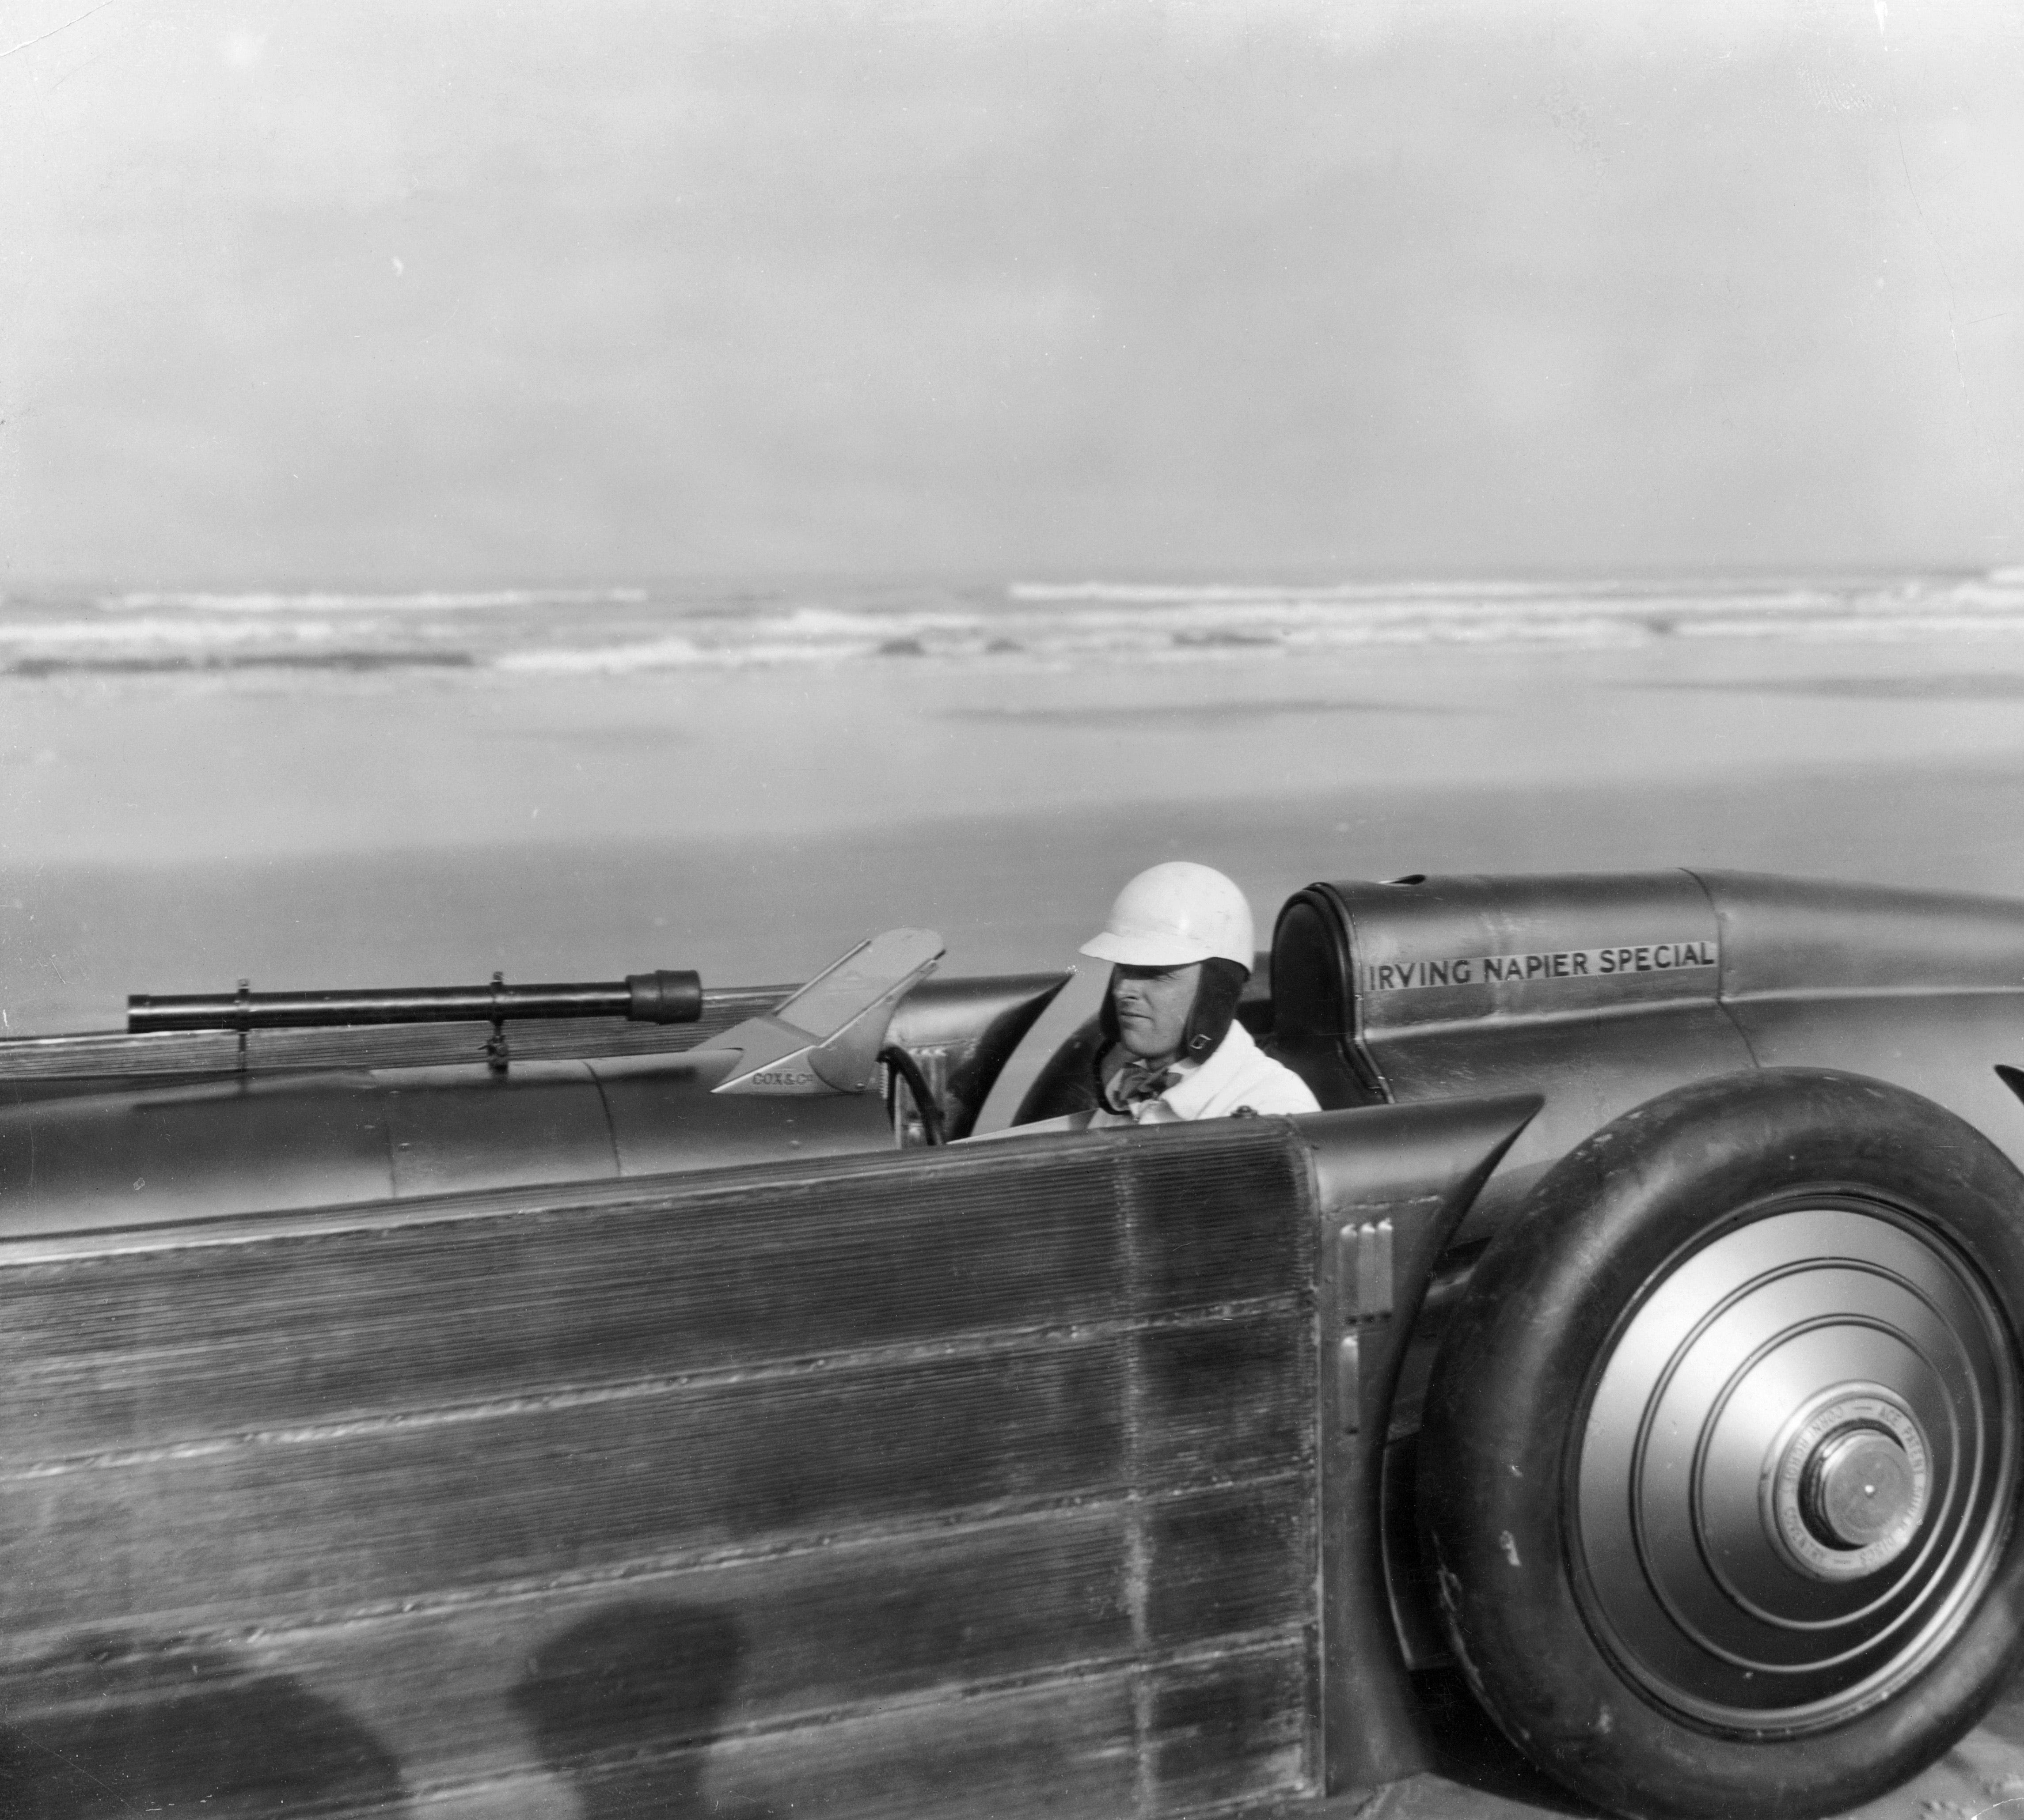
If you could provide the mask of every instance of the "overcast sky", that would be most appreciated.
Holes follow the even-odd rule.
[[[1492,570],[2024,562],[2024,13],[2006,0],[727,0],[0,1],[0,589],[52,584],[280,585],[615,581],[740,571],[961,569],[1009,575]]]

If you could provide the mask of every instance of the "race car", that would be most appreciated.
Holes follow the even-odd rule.
[[[1240,1016],[1320,1100],[1320,1113],[1060,1133],[1093,1065],[1089,1028],[1032,1056],[1062,976],[934,980],[938,937],[890,931],[805,986],[710,992],[677,972],[600,985],[133,1000],[133,1033],[0,1043],[0,1783],[8,1812],[943,1815],[1318,1813],[1433,1762],[1439,1696],[1458,1679],[1515,1746],[1575,1795],[1625,1815],[1833,1813],[1888,1790],[1946,1749],[2000,1690],[2020,1638],[2019,1335],[2024,1317],[2024,905],[1729,873],[1318,883],[1285,903]],[[980,1110],[1008,1070],[1032,1078],[1007,1132],[974,1140]]]

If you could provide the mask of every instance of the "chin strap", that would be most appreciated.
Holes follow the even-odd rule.
[[[1194,1002],[1182,1036],[1182,1053],[1192,1060],[1203,1060],[1221,1043],[1234,1019],[1237,1005],[1249,976],[1248,970],[1220,957],[1204,961]]]

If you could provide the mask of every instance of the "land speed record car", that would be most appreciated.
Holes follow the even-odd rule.
[[[1033,1056],[1062,976],[933,979],[938,937],[889,931],[802,986],[712,991],[670,972],[603,984],[135,999],[130,1033],[0,1043],[0,1777],[8,1811],[518,1815],[1213,1815],[1318,1811],[1435,1761],[1440,1690],[1462,1683],[1517,1748],[1577,1795],[1626,1815],[1832,1813],[1895,1786],[1971,1726],[2011,1673],[2020,1631],[2020,1331],[2024,1311],[2024,904],[1724,873],[1318,883],[1286,903],[1240,1015],[1316,1092],[1320,1113],[1061,1133],[1049,1127],[1088,1101],[1093,1030]],[[966,1142],[1008,1067],[1032,1081],[1010,1132]]]

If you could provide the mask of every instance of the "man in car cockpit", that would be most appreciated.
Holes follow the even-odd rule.
[[[1096,1126],[1194,1120],[1243,1114],[1289,1114],[1318,1111],[1318,1100],[1298,1075],[1261,1051],[1234,1013],[1253,961],[1254,925],[1248,903],[1236,883],[1212,868],[1188,862],[1168,862],[1139,873],[1120,892],[1105,927],[1080,952],[1114,964],[1101,1020],[1106,1044],[1096,1062],[1100,1100],[1089,1122]]]

